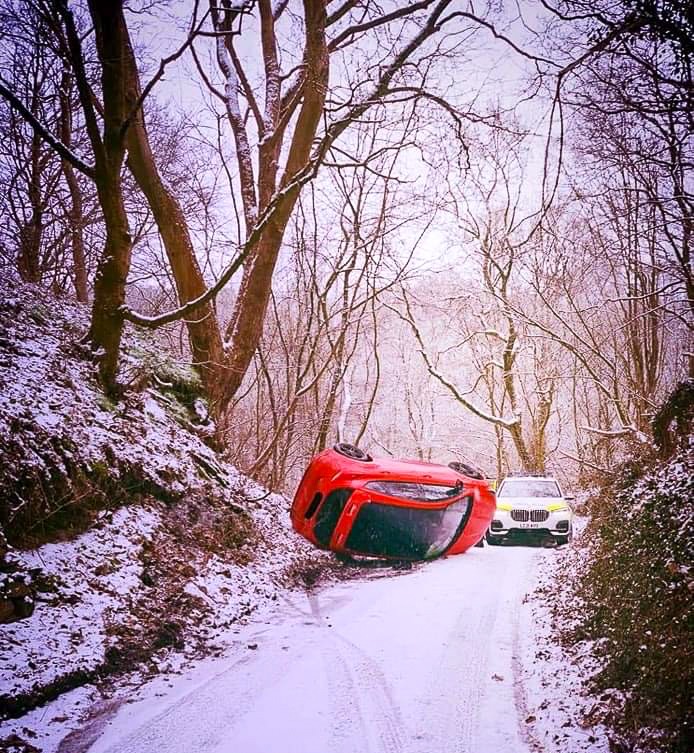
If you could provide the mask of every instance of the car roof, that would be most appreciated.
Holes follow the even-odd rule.
[[[547,480],[556,481],[557,479],[550,475],[509,475],[504,478],[503,481],[511,479],[524,480]]]

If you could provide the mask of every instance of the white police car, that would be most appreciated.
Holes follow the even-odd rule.
[[[568,502],[574,498],[564,496],[558,482],[552,477],[543,475],[515,474],[506,477],[499,486],[496,493],[497,501],[495,514],[486,535],[487,542],[492,545],[501,543],[505,539],[532,533],[550,533],[558,544],[567,544],[573,536],[572,524],[573,512]]]

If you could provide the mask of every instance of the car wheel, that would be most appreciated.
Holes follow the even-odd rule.
[[[487,532],[485,537],[488,544],[491,545],[498,545],[502,542],[501,541],[500,537],[494,536],[488,532]]]
[[[573,530],[571,526],[568,532],[566,535],[556,536],[554,537],[557,545],[563,545],[567,544],[572,541],[573,537]]]
[[[363,461],[370,461],[373,459],[369,455],[359,448],[353,445],[346,443],[338,443],[333,446],[333,448],[337,453],[354,460]]]
[[[485,477],[479,470],[468,464],[461,462],[455,461],[448,464],[448,467],[460,474],[476,479],[483,480]]]

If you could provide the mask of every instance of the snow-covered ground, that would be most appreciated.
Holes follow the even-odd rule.
[[[79,341],[88,326],[87,308],[66,300],[56,299],[46,290],[0,277],[0,507],[7,508],[3,518],[36,522],[26,511],[39,508],[49,522],[57,512],[53,507],[56,497],[67,500],[101,492],[101,507],[118,503],[117,494],[130,502],[138,498],[154,497],[168,503],[195,498],[215,497],[228,501],[246,480],[231,465],[224,463],[205,441],[214,427],[207,416],[197,416],[198,405],[187,408],[177,398],[175,382],[195,381],[195,372],[174,360],[153,336],[129,331],[124,339],[121,380],[132,384],[120,401],[109,400],[97,385],[91,354]],[[47,499],[38,499],[42,490]]]
[[[39,737],[33,743],[47,751],[107,753],[172,752],[316,753],[358,751],[365,753],[478,753],[542,751],[549,753],[608,753],[606,731],[581,727],[581,719],[592,702],[581,697],[578,670],[553,636],[548,604],[535,588],[560,575],[565,550],[510,546],[470,550],[464,555],[432,562],[407,572],[365,571],[362,578],[313,590],[281,590],[245,623],[231,626],[224,635],[225,650],[220,655],[162,675],[138,688],[131,686],[83,711],[76,730],[58,747],[59,734],[48,734],[52,721],[66,712],[44,709],[10,725],[18,732],[32,724]],[[67,722],[52,723],[65,735]]]

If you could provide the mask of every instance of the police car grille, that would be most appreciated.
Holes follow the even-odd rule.
[[[515,509],[511,511],[511,518],[517,522],[543,522],[547,520],[549,516],[549,512],[546,510],[535,510]]]

